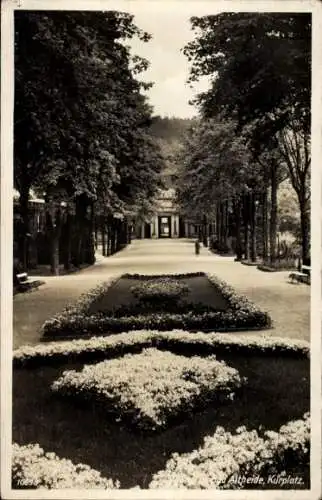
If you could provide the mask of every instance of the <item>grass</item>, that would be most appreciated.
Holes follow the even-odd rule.
[[[105,476],[120,480],[122,488],[129,488],[137,485],[146,488],[155,472],[164,468],[166,462],[173,452],[183,453],[188,452],[201,445],[205,436],[213,433],[217,425],[223,426],[225,430],[233,432],[238,426],[245,425],[247,429],[278,430],[280,426],[290,420],[301,418],[309,408],[310,387],[308,359],[292,359],[281,356],[266,359],[262,356],[245,357],[228,354],[216,356],[238,370],[240,375],[248,378],[248,383],[238,394],[236,399],[221,403],[220,407],[210,407],[177,425],[155,436],[133,433],[120,424],[113,423],[99,407],[67,400],[62,401],[52,396],[49,389],[52,382],[56,379],[67,369],[81,370],[82,364],[63,364],[57,367],[44,367],[28,370],[15,368],[13,374],[13,440],[19,444],[33,443],[37,442],[47,451],[55,451],[60,457],[70,458],[74,463],[83,462],[98,470]]]
[[[132,286],[137,286],[138,282],[136,279],[122,277],[113,285],[109,288],[107,292],[92,303],[88,311],[89,315],[101,312],[110,313],[126,305],[129,315],[132,309],[135,313],[140,305],[138,300],[130,290]],[[218,311],[224,311],[228,309],[228,303],[224,298],[218,289],[213,286],[209,281],[206,276],[195,276],[197,277],[175,278],[181,281],[191,289],[185,299],[181,299],[175,307],[176,311],[180,313],[180,308],[184,308],[185,303],[196,304],[202,303],[204,305]],[[141,314],[155,312],[152,308],[148,308],[141,311]]]

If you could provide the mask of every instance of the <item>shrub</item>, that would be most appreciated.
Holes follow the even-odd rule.
[[[302,420],[291,422],[281,427],[279,432],[266,431],[263,437],[259,437],[257,430],[247,431],[245,427],[239,427],[234,435],[226,431],[221,427],[217,427],[214,435],[205,437],[203,445],[192,452],[182,454],[174,453],[168,461],[164,470],[160,471],[154,475],[149,487],[153,489],[159,488],[220,489],[249,488],[249,483],[246,478],[258,477],[262,478],[261,482],[269,486],[271,474],[280,474],[281,478],[299,464],[309,466],[309,451],[310,435],[309,414],[305,414]],[[263,484],[256,484],[256,489],[260,488]]]
[[[168,422],[179,415],[192,413],[196,407],[202,407],[210,401],[222,397],[234,397],[234,390],[240,387],[242,381],[237,370],[228,366],[223,362],[217,361],[214,356],[203,358],[196,356],[189,358],[151,348],[134,355],[128,354],[120,358],[91,365],[86,365],[80,373],[74,370],[65,371],[61,377],[52,384],[52,391],[60,395],[77,397],[98,403],[102,403],[107,411],[116,415],[117,419],[128,420],[133,424],[141,429],[154,430],[166,427]]]
[[[35,488],[40,489],[54,489],[73,488],[92,489],[96,488],[105,489],[116,489],[120,487],[118,481],[113,482],[112,479],[106,479],[97,471],[84,464],[80,464],[74,465],[69,459],[61,459],[54,453],[45,453],[43,449],[37,444],[22,445],[13,444],[12,465],[12,488],[17,489],[26,488],[31,489]]]
[[[257,266],[259,270],[266,271],[276,271],[291,270],[296,269],[296,260],[291,258],[287,258],[283,259],[279,259],[272,263],[268,261],[264,262],[261,264]]]

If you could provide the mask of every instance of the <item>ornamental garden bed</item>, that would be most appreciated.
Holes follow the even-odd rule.
[[[46,489],[87,488],[94,489],[98,488],[103,489],[118,489],[119,483],[103,477],[99,472],[82,463],[75,464],[67,459],[62,459],[52,452],[45,453],[43,449],[37,444],[32,444],[20,446],[14,442],[12,452],[12,489],[28,489],[39,488]]]
[[[271,320],[268,313],[262,311],[245,297],[238,294],[228,285],[213,275],[204,273],[190,273],[192,274],[150,276],[125,274],[113,277],[107,282],[85,295],[76,303],[68,307],[61,313],[44,323],[43,328],[43,340],[62,338],[89,337],[95,335],[102,335],[146,328],[162,330],[183,329],[190,331],[218,331],[225,332],[267,329],[271,327]]]
[[[53,452],[75,464],[84,463],[103,477],[125,489],[137,486],[144,488],[164,488],[167,481],[171,481],[171,487],[203,488],[247,488],[252,486],[228,484],[235,470],[250,476],[266,467],[273,455],[271,466],[263,472],[284,470],[292,477],[301,473],[303,483],[279,485],[284,488],[309,488],[308,425],[303,416],[309,409],[310,386],[309,375],[309,348],[306,342],[254,335],[209,333],[137,331],[105,337],[67,342],[43,343],[34,347],[24,347],[14,352],[13,389],[13,440],[21,446],[36,442],[47,452]],[[238,381],[237,374],[244,382],[235,393],[233,398],[222,398],[185,414],[159,432],[138,432],[126,424],[126,410],[131,392],[123,379],[120,393],[124,399],[119,419],[110,418],[105,406],[73,397],[57,397],[50,389],[68,370],[81,379],[86,362],[90,375],[95,374],[95,363],[108,361],[115,385],[119,382],[122,371],[116,373],[113,361],[125,368],[126,354],[133,353],[132,360],[146,349],[156,350],[168,374],[170,365],[180,374],[178,356],[182,366],[193,366],[193,357],[200,357],[208,368],[212,355],[232,369],[229,373],[236,375],[230,380]],[[161,401],[166,414],[175,407],[170,395]],[[166,395],[167,377],[160,377],[161,389],[155,395]],[[222,445],[223,461],[215,460],[218,438]],[[284,425],[297,420],[301,422],[290,424],[296,431],[281,429]],[[188,466],[185,479],[179,469],[185,462]],[[146,384],[150,384],[151,377],[150,368],[146,373]],[[102,370],[98,369],[96,383],[102,380]],[[178,393],[176,374],[173,388]],[[279,434],[265,435],[265,431],[274,431]],[[128,375],[132,371],[124,369],[123,374]],[[210,461],[205,460],[208,451]],[[196,369],[199,378],[203,375]]]
[[[233,398],[236,390],[241,386],[242,382],[237,370],[228,366],[224,362],[220,362],[213,356],[204,357],[194,356],[190,358],[149,347],[138,354],[128,354],[123,357],[85,366],[80,372],[73,370],[65,371],[60,378],[53,383],[51,387],[52,391],[58,395],[81,399],[91,404],[102,405],[106,413],[114,415],[117,420],[124,420],[141,430],[153,431],[166,428],[171,421],[178,421],[178,417],[186,416],[199,408],[211,403],[216,404],[228,397]]]

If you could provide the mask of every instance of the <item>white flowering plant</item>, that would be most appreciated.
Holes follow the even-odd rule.
[[[102,477],[99,471],[91,468],[87,465],[80,463],[75,465],[71,460],[58,457],[54,452],[46,452],[37,444],[19,445],[15,442],[12,447],[12,489],[65,489],[69,488],[80,489],[118,489],[120,486],[119,482]]]
[[[264,485],[269,481],[269,477],[275,474],[284,477],[300,464],[309,466],[310,456],[310,419],[309,414],[305,414],[302,420],[292,421],[281,427],[279,432],[266,431],[261,438],[256,430],[248,431],[245,426],[237,428],[235,434],[226,431],[221,427],[217,427],[214,435],[205,437],[203,445],[189,453],[179,454],[175,452],[167,462],[165,469],[155,473],[148,488],[155,489],[236,489],[249,488],[249,482],[246,478],[262,478]],[[260,489],[257,483],[255,488]]]
[[[192,331],[212,331],[223,332],[267,329],[272,326],[271,319],[267,312],[263,312],[246,298],[236,293],[233,288],[212,274],[200,273],[192,273],[184,275],[174,275],[150,276],[148,281],[145,275],[126,275],[111,277],[109,281],[85,295],[73,306],[69,306],[60,314],[45,322],[42,328],[43,335],[46,340],[84,336],[103,335],[141,329],[155,329],[164,331],[168,330],[181,329]],[[170,280],[177,280],[183,277],[189,278],[193,276],[206,276],[210,282],[221,294],[228,304],[228,308],[224,310],[214,310],[206,307],[202,304],[191,304],[188,311],[180,312],[170,312],[165,305],[163,309],[145,313],[142,307],[142,315],[135,310],[135,314],[119,315],[116,311],[109,314],[100,312],[89,314],[90,305],[101,296],[107,293],[112,284],[121,278],[137,279],[143,283],[147,281],[143,288],[155,297],[160,296],[160,290],[156,293],[158,287],[151,285],[149,281],[158,279],[168,284],[162,288],[163,298],[179,294],[179,288],[174,292],[175,284],[171,291],[169,287]],[[183,284],[180,293],[187,293]],[[138,292],[140,287],[135,287]]]
[[[189,358],[153,348],[145,349],[139,354],[128,354],[119,358],[102,362],[92,365],[85,365],[81,371],[70,370],[66,371],[51,386],[52,391],[58,395],[78,397],[104,405],[105,410],[115,415],[117,419],[125,420],[140,429],[153,431],[167,427],[170,421],[183,414],[187,415],[200,408],[212,401],[219,401],[223,398],[233,398],[235,391],[246,381],[240,377],[238,371],[217,360],[215,356],[205,357],[194,356]]]
[[[300,358],[308,358],[310,354],[310,346],[308,342],[303,340],[282,338],[269,336],[255,336],[251,334],[237,334],[223,335],[219,333],[188,332],[181,330],[173,330],[164,332],[153,330],[141,330],[125,333],[108,336],[93,337],[89,339],[77,339],[70,341],[60,341],[41,343],[34,346],[25,345],[13,351],[13,366],[18,367],[31,367],[43,364],[55,364],[68,361],[90,361],[116,357],[131,352],[141,352],[142,348],[155,347],[171,350],[175,348],[185,352],[197,354],[213,354],[227,352],[231,354],[264,356],[279,355]]]
[[[140,302],[164,305],[171,303],[176,302],[181,298],[189,293],[190,289],[187,285],[173,278],[167,277],[158,277],[155,279],[142,281],[137,285],[131,287],[130,289],[133,295],[140,300]]]

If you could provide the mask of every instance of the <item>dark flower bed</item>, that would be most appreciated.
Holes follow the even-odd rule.
[[[198,276],[204,277],[212,286],[220,301],[224,301],[226,307],[219,310],[208,307],[204,308],[200,303],[189,304],[189,310],[171,312],[166,308],[153,310],[134,307],[131,315],[131,309],[127,308],[127,304],[121,304],[127,310],[124,316],[115,311],[107,312],[101,311],[93,312],[93,305],[108,293],[110,287],[116,283],[119,279],[130,278],[141,280],[155,280],[156,276],[125,275],[111,278],[109,282],[105,283],[82,297],[76,304],[68,307],[60,314],[45,322],[43,326],[43,339],[67,338],[83,336],[103,335],[141,329],[155,329],[163,331],[177,329],[184,329],[190,331],[215,331],[222,332],[256,330],[265,329],[271,327],[271,320],[268,313],[262,311],[245,297],[238,294],[228,285],[213,275],[202,273],[195,273],[187,275],[164,275],[163,278],[171,277],[187,279]]]

